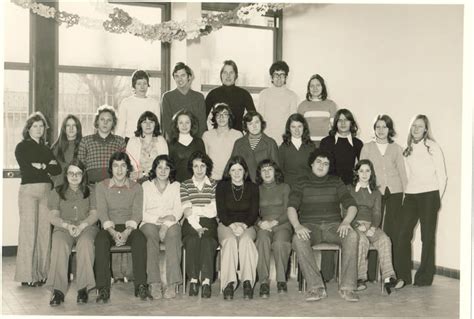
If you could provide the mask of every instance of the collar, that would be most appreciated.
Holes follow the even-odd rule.
[[[364,187],[359,183],[361,182],[358,182],[355,188],[355,192],[357,192],[361,189],[359,188],[366,188],[370,195],[372,192],[370,188],[370,186]]]
[[[354,146],[353,143],[352,135],[350,134],[347,136],[343,136],[341,135],[337,132],[336,131],[335,138],[335,145],[337,142],[338,138],[347,138],[348,142],[352,145],[350,146]]]
[[[193,174],[192,180],[195,185],[198,185],[202,183],[207,184],[209,186],[211,186],[211,182],[209,178],[207,177],[209,176],[205,176],[205,177],[202,182],[198,182],[195,178]]]
[[[113,135],[112,132],[109,133],[106,138],[102,138],[97,131],[93,136],[95,140],[100,141],[111,141],[109,140],[113,139]]]
[[[108,187],[110,188],[117,187],[122,187],[124,186],[119,186],[115,183],[113,178],[110,178]],[[130,179],[128,178],[126,178],[124,185],[125,186],[128,188],[130,188]]]

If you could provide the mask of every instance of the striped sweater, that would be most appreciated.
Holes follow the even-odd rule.
[[[322,177],[318,177],[312,174],[301,180],[294,186],[290,195],[288,206],[299,210],[299,217],[300,223],[340,222],[342,219],[340,209],[340,203],[346,209],[351,206],[357,206],[356,202],[349,192],[349,191],[339,177],[328,175]]]
[[[193,177],[181,183],[180,194],[183,209],[190,208],[192,209],[192,215],[187,218],[189,223],[193,228],[198,229],[205,226],[200,223],[200,220],[204,218],[214,218],[217,216],[216,199],[215,193],[217,185],[215,181],[206,177],[200,191],[198,187],[198,184]]]

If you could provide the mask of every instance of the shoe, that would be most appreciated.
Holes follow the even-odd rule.
[[[287,283],[285,282],[277,282],[277,287],[278,293],[286,293],[288,292]]]
[[[203,284],[201,288],[201,298],[211,298],[211,294],[212,294],[211,290],[211,286],[208,284]]]
[[[149,300],[153,300],[153,296],[150,293],[148,287],[148,285],[144,284],[139,284],[139,285],[135,287],[135,294],[136,298],[138,296],[143,301]]]
[[[359,297],[354,291],[350,290],[339,290],[339,293],[341,297],[347,301],[354,302],[355,302],[359,301]]]
[[[102,303],[104,304],[108,302],[110,298],[110,288],[104,287],[102,287],[98,289],[98,295],[96,299],[96,303]]]
[[[270,288],[268,283],[262,283],[260,286],[260,293],[259,291],[260,297],[265,298],[269,298]]]
[[[41,279],[43,280],[40,280],[36,282],[36,286],[40,287],[44,285],[46,283],[46,279]]]
[[[403,288],[405,284],[403,280],[401,279],[396,279],[392,277],[389,280],[389,282],[385,282],[384,285],[384,289],[388,295],[390,295],[392,291],[390,290],[395,289],[399,289]]]
[[[309,302],[313,301],[317,301],[321,299],[327,298],[327,293],[325,288],[321,287],[317,288],[314,288],[310,290],[306,293],[306,297],[305,300]]]
[[[245,280],[243,283],[243,295],[245,300],[248,300],[253,299],[253,288],[251,285],[249,280]]]
[[[86,304],[88,301],[88,296],[87,289],[85,288],[81,288],[83,289],[78,290],[77,299],[77,304]]]
[[[176,297],[176,284],[171,284],[167,286],[166,286],[165,290],[164,288],[163,298],[168,299],[172,299]]]
[[[199,283],[197,282],[191,282],[189,288],[189,296],[198,296],[199,292]]]
[[[367,285],[365,280],[359,279],[357,281],[357,291],[362,291],[367,289]]]
[[[148,290],[149,294],[154,300],[158,300],[163,298],[161,283],[153,283],[148,285]]]
[[[34,287],[34,282],[21,282],[21,286]]]
[[[224,300],[231,300],[233,299],[234,291],[234,283],[232,282],[230,282],[225,288],[223,292],[224,298]]]
[[[49,304],[53,307],[59,306],[63,301],[64,303],[64,295],[61,291],[54,289],[52,297]]]

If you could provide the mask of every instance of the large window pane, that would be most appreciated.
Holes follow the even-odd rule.
[[[29,98],[29,71],[9,70],[4,70],[4,129],[3,133],[4,137],[4,141],[3,145],[4,149],[4,168],[9,169],[18,168],[18,165],[14,155],[15,146],[22,140],[22,130],[28,116]]]
[[[70,28],[59,27],[59,65],[68,65],[119,68],[141,69],[152,70],[161,70],[161,41],[152,42],[146,41],[141,38],[126,33],[122,34],[115,34],[105,31],[102,27],[99,29],[90,29],[77,25]],[[161,8],[148,6],[124,5],[111,4],[114,7],[118,7],[128,12],[130,16],[139,18],[143,23],[154,24],[161,22]],[[73,12],[83,16],[104,20],[107,16],[103,11],[97,10],[93,2],[75,2],[65,1],[60,3],[60,10],[64,10],[68,12]]]
[[[30,26],[29,13],[29,9],[24,9],[8,1],[4,1],[3,5],[5,16],[5,61],[10,62],[20,62],[29,63],[29,30]]]
[[[201,38],[201,45],[203,49],[201,68],[201,73],[202,83],[207,84],[221,84],[220,77],[220,70],[224,60],[231,59],[236,62],[239,70],[239,76],[236,83],[241,86],[259,86],[263,87],[268,86],[269,80],[268,69],[273,61],[273,30],[242,27],[224,26],[223,28],[206,36]],[[255,48],[250,51],[249,48]]]
[[[94,128],[93,123],[94,119],[94,115],[98,107],[105,104],[112,106],[117,110],[122,99],[132,94],[131,81],[130,76],[115,76],[95,74],[85,74],[59,73],[59,101],[58,128],[60,128],[62,122],[66,115],[71,113],[79,117],[82,125],[83,135],[94,134]],[[161,93],[161,79],[157,78],[150,78],[150,87],[147,95],[154,98],[159,101]]]

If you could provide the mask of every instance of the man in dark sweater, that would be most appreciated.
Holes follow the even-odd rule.
[[[252,98],[249,92],[242,88],[236,86],[235,83],[238,77],[238,69],[236,63],[231,60],[225,60],[220,73],[220,77],[223,85],[212,90],[208,94],[205,99],[206,107],[206,116],[208,116],[216,103],[225,103],[229,105],[235,118],[233,122],[233,129],[242,131],[242,125],[243,115],[245,111],[256,111],[256,109]]]
[[[323,242],[340,244],[342,248],[342,270],[339,291],[341,297],[348,301],[358,301],[359,297],[355,292],[357,285],[357,259],[359,235],[349,226],[357,213],[357,204],[340,178],[328,174],[332,161],[331,153],[318,149],[311,153],[308,163],[311,167],[313,174],[297,183],[290,194],[288,209],[288,217],[295,231],[293,239],[293,245],[298,257],[298,261],[309,288],[306,301],[315,301],[327,297],[326,290],[312,250],[313,245]],[[348,211],[345,217],[342,221],[340,204]]]

